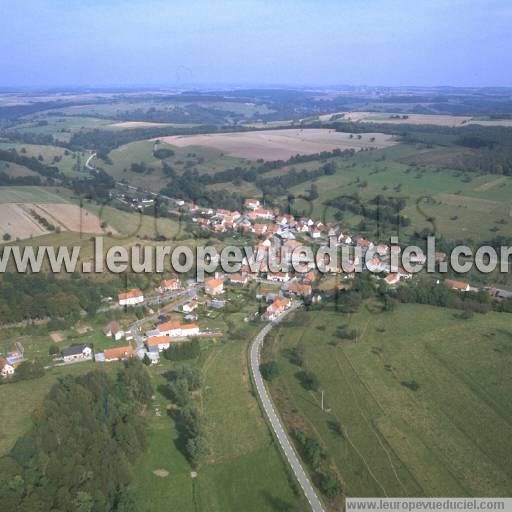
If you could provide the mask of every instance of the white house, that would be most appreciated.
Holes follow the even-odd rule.
[[[288,272],[269,272],[267,275],[267,279],[268,281],[279,282],[286,282],[290,280],[290,276]]]
[[[185,303],[182,307],[182,311],[185,313],[190,313],[196,309],[197,309],[198,305],[197,301],[195,300]]]
[[[249,198],[245,200],[244,204],[246,208],[253,210],[260,208],[261,204],[259,200],[254,198]]]
[[[133,289],[126,292],[120,293],[118,296],[119,304],[122,306],[131,306],[142,303],[144,301],[144,297],[142,291],[138,289]]]
[[[173,337],[171,338],[178,337],[197,336],[199,333],[199,326],[194,323],[186,324],[182,324],[178,321],[172,320],[159,325],[158,329],[160,336]]]
[[[63,349],[62,354],[64,362],[70,362],[84,360],[92,360],[92,349],[89,345],[85,344],[79,344],[77,345],[73,345],[67,348]]]
[[[170,344],[170,340],[168,336],[160,335],[158,336],[153,336],[148,338],[146,342],[149,351],[154,352],[160,352],[169,348]]]

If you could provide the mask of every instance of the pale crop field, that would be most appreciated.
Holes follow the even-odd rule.
[[[39,215],[44,218],[51,224],[63,231],[97,234],[107,232],[118,233],[108,225],[103,229],[100,220],[97,215],[74,204],[64,203],[46,203],[42,204],[30,203],[5,203],[0,205],[0,243],[17,240],[23,240],[47,234],[51,232],[34,218],[30,211],[34,211]],[[10,240],[2,240],[5,234],[10,236]]]
[[[383,148],[394,144],[395,140],[390,135],[379,133],[366,133],[359,136],[327,129],[286,129],[282,130],[271,130],[236,133],[205,134],[185,136],[173,136],[161,138],[160,140],[174,146],[180,147],[195,146],[208,146],[224,152],[228,155],[253,160],[261,159],[268,160],[287,159],[298,154],[311,154],[338,149],[350,149],[359,150],[367,148]]]

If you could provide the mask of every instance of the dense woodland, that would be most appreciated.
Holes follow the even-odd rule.
[[[61,279],[52,274],[46,274],[42,273],[29,275],[17,273],[5,273],[2,277],[2,284],[0,288],[0,323],[9,324],[29,320],[52,318],[61,318],[71,322],[79,319],[82,312],[93,314],[97,311],[101,304],[101,297],[114,294],[118,287],[118,283],[100,283],[74,274],[70,279]]]
[[[9,454],[0,459],[0,500],[2,510],[22,512],[46,512],[51,511],[72,512],[136,512],[128,488],[135,470],[134,463],[146,447],[145,422],[142,414],[150,402],[153,391],[146,369],[139,361],[131,360],[113,377],[102,371],[92,371],[80,377],[65,376],[54,386],[33,416],[33,426],[30,431],[20,437]]]

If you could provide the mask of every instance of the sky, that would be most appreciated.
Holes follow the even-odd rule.
[[[512,2],[507,0],[212,0],[26,0],[19,2],[1,0],[0,5],[0,87],[60,87],[75,86],[94,87],[218,85],[291,85],[478,86],[512,86]]]

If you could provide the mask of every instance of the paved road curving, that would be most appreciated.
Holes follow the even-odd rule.
[[[313,512],[325,512],[322,504],[308,476],[304,470],[298,457],[274,408],[266,388],[259,369],[260,359],[260,353],[265,337],[275,325],[279,323],[285,316],[298,308],[300,304],[295,304],[277,320],[266,325],[257,335],[252,344],[250,351],[250,359],[251,369],[258,395],[267,417],[285,455],[288,462],[296,477]]]

